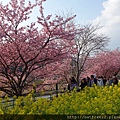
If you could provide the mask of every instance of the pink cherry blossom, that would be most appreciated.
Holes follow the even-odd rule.
[[[91,58],[90,62],[89,60],[87,64],[87,65],[91,66],[89,70],[85,72],[87,73],[86,74],[90,75],[91,74],[96,74],[97,76],[101,76],[101,75],[106,77],[110,77],[114,75],[117,75],[119,73],[120,69],[120,53],[119,49],[115,49],[117,50],[110,51],[106,51],[98,53],[95,57]]]
[[[25,5],[25,0],[11,0],[9,4],[5,5],[0,4],[0,60],[0,90],[10,95],[16,95],[18,96],[23,94],[25,90],[29,88],[36,79],[52,80],[52,79],[55,75],[59,78],[63,75],[64,71],[67,71],[67,67],[63,63],[66,58],[69,59],[74,51],[76,50],[71,47],[75,45],[74,37],[76,33],[76,29],[74,24],[71,24],[72,19],[76,16],[71,16],[67,18],[66,19],[61,16],[56,15],[54,19],[53,18],[51,19],[52,15],[48,15],[46,18],[44,15],[42,3],[46,0],[36,0],[36,3],[31,4],[29,1],[28,5]],[[37,22],[36,21],[32,21],[31,24],[25,24],[27,25],[21,24],[30,19],[30,15],[34,7],[39,7],[40,16],[37,17]]]

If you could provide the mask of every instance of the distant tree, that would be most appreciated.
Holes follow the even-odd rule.
[[[97,52],[105,49],[105,47],[107,44],[109,40],[108,37],[102,34],[98,34],[98,32],[101,27],[99,26],[93,26],[92,24],[88,24],[82,27],[80,27],[80,32],[81,30],[80,34],[77,34],[75,38],[76,45],[78,49],[76,53],[73,58],[73,69],[74,75],[79,83],[79,80],[81,73],[86,71],[89,68],[85,67],[86,60],[90,59],[89,58],[89,56],[93,55]],[[81,29],[82,28],[84,29]]]
[[[101,52],[99,53],[95,56],[91,58],[91,61],[88,61],[88,64],[91,64],[92,66],[86,73],[86,74],[93,73],[94,73],[98,76],[105,76],[106,78],[111,77],[115,75],[116,76],[120,71],[120,53],[119,49],[115,49],[117,50],[107,51]]]
[[[43,13],[43,8],[42,3],[46,0],[36,0],[36,2],[32,4],[30,1],[28,5],[25,5],[25,0],[11,0],[10,4],[4,5],[0,4],[0,90],[11,96],[15,95],[18,96],[22,95],[26,89],[29,89],[29,87],[36,78],[42,78],[47,77],[48,73],[49,73],[53,72],[49,68],[56,64],[53,63],[55,63],[63,60],[66,58],[70,57],[72,50],[73,50],[71,46],[74,46],[75,42],[74,43],[74,38],[75,34],[76,34],[74,25],[70,21],[76,16],[72,16],[65,19],[61,16],[55,15],[55,18],[51,20],[52,15],[49,15],[45,17]],[[37,26],[35,21],[31,22],[33,23],[28,24],[25,22],[29,20],[30,14],[34,8],[39,7],[39,10],[40,14],[37,18]]]

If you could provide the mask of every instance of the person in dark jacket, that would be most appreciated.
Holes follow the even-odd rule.
[[[85,88],[87,85],[86,78],[83,78],[81,81],[81,86],[80,84],[81,90]]]
[[[116,76],[113,76],[112,79],[114,85],[118,85],[118,80]]]
[[[107,78],[105,77],[103,77],[103,82],[104,86],[105,86],[107,82]]]
[[[87,86],[89,86],[90,79],[91,78],[87,76],[86,81],[85,79]]]

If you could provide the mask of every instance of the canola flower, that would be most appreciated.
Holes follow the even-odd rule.
[[[14,95],[14,99],[16,99],[15,104],[13,107],[5,107],[9,104],[7,102],[4,104],[1,103],[2,101],[1,99],[0,101],[0,114],[11,114],[30,115],[37,115],[56,114],[61,114],[71,115],[75,114],[86,115],[91,115],[97,114],[99,115],[120,114],[120,91],[120,84],[117,86],[110,86],[100,87],[96,86],[89,88],[91,87],[86,87],[85,89],[80,91],[81,92],[76,92],[76,90],[75,90],[71,92],[67,92],[62,94],[58,94],[58,97],[55,96],[50,100],[46,98],[37,98],[35,101],[33,98],[33,94],[30,94],[25,97],[21,97],[23,96],[16,98]],[[4,100],[4,101],[8,100],[8,98],[7,96]]]

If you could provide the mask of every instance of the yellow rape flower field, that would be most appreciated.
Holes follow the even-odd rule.
[[[59,94],[58,97],[53,97],[52,100],[45,98],[34,99],[32,94],[27,95],[29,96],[24,97],[20,97],[18,98],[14,97],[15,101],[14,106],[8,107],[7,108],[8,104],[7,102],[4,104],[2,103],[3,99],[0,99],[0,115],[10,114],[19,115],[62,115],[77,115],[75,114],[82,115],[120,115],[120,84],[117,86],[108,86],[100,87],[96,86],[89,88],[91,87],[87,87],[83,90],[79,92],[75,92],[77,91],[75,90],[71,92],[66,92],[62,94]],[[3,100],[8,100],[9,98],[7,97]]]

